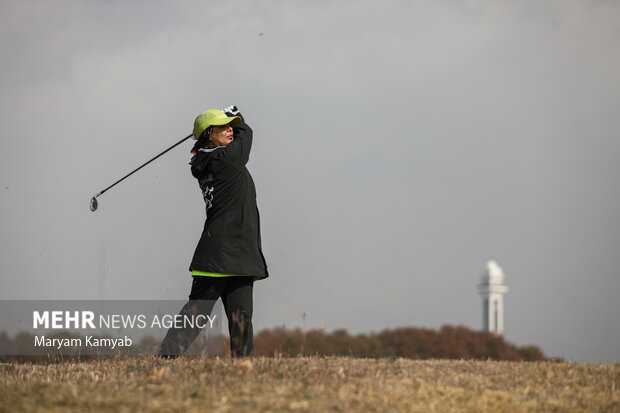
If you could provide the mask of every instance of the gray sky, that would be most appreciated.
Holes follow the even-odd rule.
[[[249,168],[257,185],[264,250],[272,277],[255,285],[255,328],[285,326],[305,326],[365,333],[403,326],[438,327],[449,324],[481,328],[482,303],[476,287],[489,258],[503,266],[509,291],[505,298],[505,337],[515,345],[538,344],[547,355],[583,362],[620,362],[620,186],[617,182],[620,172],[620,3],[612,1],[400,1],[286,1],[178,2],[152,1],[0,1],[0,178],[0,299],[182,299],[188,295],[191,281],[187,269],[204,222],[204,206],[198,186],[189,173],[189,141],[101,196],[97,213],[87,209],[90,197],[192,131],[193,118],[204,109],[237,104],[254,130],[255,139]]]

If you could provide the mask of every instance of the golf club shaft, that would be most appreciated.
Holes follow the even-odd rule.
[[[140,166],[114,183],[97,194],[96,193],[95,198],[99,196],[122,181],[150,163],[174,148],[193,136],[193,133],[192,133],[178,142],[173,145]]]

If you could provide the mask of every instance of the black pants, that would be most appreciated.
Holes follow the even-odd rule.
[[[252,328],[253,294],[253,277],[249,276],[217,277],[194,276],[189,300],[179,314],[196,316],[202,314],[206,316],[210,314],[217,299],[221,297],[228,320],[231,353],[234,358],[253,355],[253,332]],[[186,351],[200,332],[199,328],[173,328],[169,329],[160,347],[160,356],[169,357],[181,355]]]

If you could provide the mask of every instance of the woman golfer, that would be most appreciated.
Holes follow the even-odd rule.
[[[267,267],[261,248],[260,226],[254,182],[246,166],[252,145],[252,131],[234,105],[222,110],[210,109],[199,114],[194,123],[194,132],[197,142],[192,151],[191,173],[198,180],[206,205],[206,221],[189,269],[193,278],[189,301],[180,312],[184,315],[209,315],[218,297],[222,299],[228,322],[232,357],[248,356],[253,354],[252,314],[253,310],[253,281],[269,277]],[[160,347],[160,356],[172,356],[183,354],[200,332],[199,328],[170,328]]]

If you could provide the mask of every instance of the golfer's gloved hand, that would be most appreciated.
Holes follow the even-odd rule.
[[[240,115],[240,113],[236,105],[231,105],[221,109],[227,116],[231,117]]]

